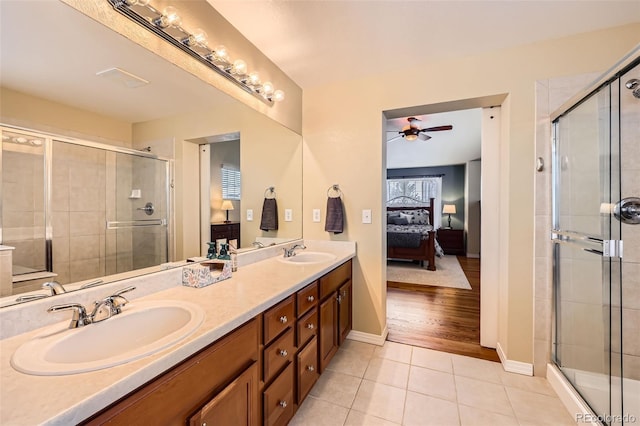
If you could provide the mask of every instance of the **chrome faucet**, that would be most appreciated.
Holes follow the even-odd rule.
[[[66,293],[66,290],[59,282],[55,281],[49,281],[51,282],[46,282],[42,284],[42,288],[45,289],[49,289],[51,293],[52,296],[55,295]]]
[[[264,248],[265,246],[264,244],[258,241],[254,241],[253,243],[252,241],[252,245],[256,247],[257,248]]]
[[[296,254],[295,250],[299,248],[303,250],[307,247],[302,244],[296,244],[291,247],[292,248],[286,249],[288,248],[283,248],[285,258],[291,257],[296,255]]]
[[[94,306],[91,314],[87,314],[86,309],[81,305],[76,303],[72,303],[56,305],[50,307],[46,312],[52,312],[64,310],[73,310],[73,315],[70,323],[69,328],[78,328],[93,323],[103,321],[122,312],[122,307],[129,302],[122,294],[136,289],[136,287],[130,286],[120,290],[113,294],[99,301],[94,302]]]

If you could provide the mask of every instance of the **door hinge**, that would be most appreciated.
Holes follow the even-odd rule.
[[[603,257],[616,258],[623,258],[623,240],[603,240],[603,248],[602,253]]]

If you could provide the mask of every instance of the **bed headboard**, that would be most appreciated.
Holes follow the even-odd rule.
[[[401,197],[396,197],[389,201],[395,201],[401,204],[402,200],[400,199],[406,199],[407,203],[403,205],[391,205],[387,205],[387,211],[410,210],[417,210],[424,209],[428,211],[429,217],[429,223],[432,224],[434,223],[434,198],[429,198],[429,206],[421,205],[411,205],[417,203],[421,203],[423,202],[410,197],[404,196],[399,196]]]

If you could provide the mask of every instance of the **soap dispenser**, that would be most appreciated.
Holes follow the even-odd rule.
[[[207,254],[207,259],[215,259],[216,257],[216,242],[207,242],[207,243],[209,246]]]

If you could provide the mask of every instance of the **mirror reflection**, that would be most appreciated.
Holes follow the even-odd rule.
[[[2,273],[2,306],[12,304],[20,296],[49,296],[57,291],[52,284],[42,289],[42,283],[56,281],[67,291],[161,269],[157,266],[189,257],[206,255],[209,240],[235,242],[240,249],[255,248],[254,242],[279,242],[302,237],[301,136],[158,57],[60,2],[1,2],[1,78],[2,169],[0,226],[1,244],[15,249],[0,251],[2,263],[7,252],[12,253],[11,274]],[[279,225],[277,230],[260,230],[265,188],[276,187]],[[148,83],[134,88],[125,83],[96,74],[113,67],[140,78]],[[233,234],[213,234],[213,227],[233,224]],[[232,180],[239,176],[239,186],[228,185],[223,175]],[[71,46],[68,41],[80,33],[85,35]],[[209,150],[205,166],[202,150]],[[100,55],[96,55],[96,43],[100,43]]]

